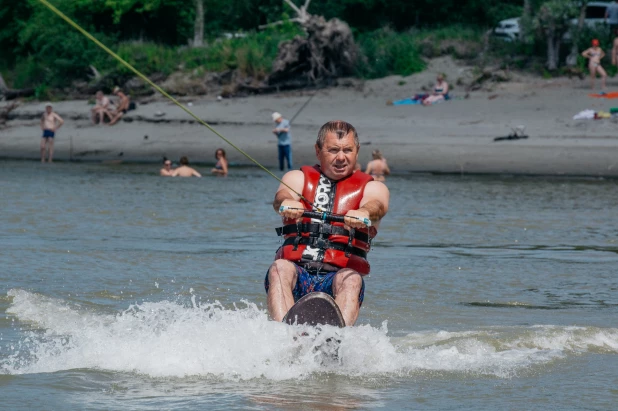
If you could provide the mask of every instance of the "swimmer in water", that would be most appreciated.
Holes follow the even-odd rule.
[[[191,177],[193,176],[198,177],[202,177],[200,173],[199,173],[194,169],[189,166],[189,162],[187,156],[182,156],[179,162],[180,166],[174,170],[173,169],[172,176],[174,177],[178,176],[183,177]]]
[[[367,165],[365,173],[369,174],[373,177],[375,181],[385,181],[385,176],[390,174],[390,170],[387,163],[385,159],[380,151],[376,149],[372,153],[372,159]]]
[[[228,172],[228,162],[226,158],[226,153],[224,149],[220,148],[216,150],[215,155],[217,162],[215,166],[210,172],[214,174],[220,176],[227,176]]]

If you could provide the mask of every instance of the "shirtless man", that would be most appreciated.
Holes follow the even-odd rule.
[[[112,116],[109,125],[111,126],[117,123],[128,110],[130,101],[128,96],[125,95],[118,87],[114,87],[113,94],[117,96],[119,99],[117,103],[117,107]]]
[[[47,105],[46,110],[41,117],[40,126],[43,132],[40,145],[41,161],[43,164],[45,161],[46,153],[48,150],[48,160],[51,164],[53,160],[53,151],[55,132],[63,125],[64,121],[60,116],[53,111],[51,105]]]
[[[96,102],[94,106],[91,111],[91,115],[92,123],[95,124],[100,123],[98,124],[103,125],[105,116],[107,116],[111,122],[112,116],[110,110],[110,102],[109,98],[104,95],[102,91],[96,91]]]
[[[385,159],[382,154],[379,150],[374,150],[372,153],[373,160],[368,163],[365,173],[371,175],[375,181],[385,181],[385,175],[390,175],[390,170]]]
[[[590,72],[591,78],[591,86],[593,91],[595,88],[595,80],[597,72],[601,76],[602,80],[602,90],[605,90],[606,86],[606,79],[607,75],[605,71],[601,65],[601,60],[605,55],[604,51],[599,47],[599,40],[593,38],[592,42],[592,46],[580,54],[584,57],[589,59],[588,67]]]
[[[199,173],[194,169],[188,166],[189,162],[187,156],[182,156],[179,161],[180,165],[179,167],[172,171],[172,176],[174,177],[178,176],[183,177],[191,177],[193,176],[198,177],[202,177],[200,173]]]

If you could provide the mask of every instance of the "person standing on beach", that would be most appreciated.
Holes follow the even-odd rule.
[[[287,162],[287,165],[289,170],[293,168],[292,164],[291,141],[290,124],[288,120],[284,119],[280,113],[274,112],[272,115],[272,119],[276,124],[275,128],[271,131],[278,137],[278,151],[279,167],[281,171],[284,171],[284,158]]]
[[[54,144],[55,132],[64,124],[64,120],[57,114],[53,110],[50,104],[46,105],[46,110],[41,117],[40,126],[43,132],[40,145],[41,161],[43,163],[45,162],[46,152],[48,152],[48,162],[52,163],[53,159]]]
[[[390,174],[390,170],[385,159],[380,151],[376,149],[372,153],[372,159],[367,165],[365,173],[371,175],[374,179],[374,181],[385,181],[385,176]]]
[[[180,166],[174,170],[173,169],[172,176],[175,177],[191,177],[195,176],[196,177],[202,177],[201,174],[194,169],[189,166],[189,162],[187,156],[182,156],[179,161]]]
[[[593,39],[591,43],[592,46],[580,54],[584,57],[589,59],[589,65],[588,65],[591,77],[591,86],[593,91],[595,88],[595,80],[597,72],[601,76],[602,82],[602,89],[604,92],[606,85],[606,79],[607,75],[605,71],[601,65],[601,60],[605,55],[604,51],[599,47],[599,39]]]

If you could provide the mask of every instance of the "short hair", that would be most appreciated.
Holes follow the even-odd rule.
[[[348,134],[353,133],[354,140],[357,151],[360,147],[360,144],[357,132],[355,128],[351,124],[341,120],[333,120],[326,123],[320,128],[316,142],[317,148],[322,149],[327,133],[335,133],[338,139],[341,139],[348,135]]]
[[[186,156],[182,156],[179,161],[180,164],[183,165],[188,165],[189,163],[188,158]]]
[[[223,157],[226,158],[226,153],[224,149],[222,148],[218,148],[215,152],[215,159],[217,159],[217,154],[219,151],[222,152]]]

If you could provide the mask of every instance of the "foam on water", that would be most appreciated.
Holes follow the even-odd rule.
[[[33,324],[33,330],[23,332],[18,343],[3,343],[0,347],[0,374],[17,374],[52,372],[71,369],[91,369],[138,373],[154,377],[206,376],[224,380],[246,380],[256,378],[279,380],[307,378],[313,374],[327,372],[354,377],[404,376],[427,371],[472,373],[507,378],[531,366],[542,365],[559,358],[590,353],[618,353],[618,330],[589,327],[536,326],[532,327],[497,327],[459,332],[431,331],[409,334],[404,337],[389,337],[386,322],[379,329],[366,325],[341,330],[326,326],[319,335],[311,328],[299,326],[293,327],[267,320],[267,314],[252,303],[244,301],[233,309],[226,309],[218,303],[187,306],[167,301],[141,303],[114,315],[107,315],[72,306],[66,302],[21,290],[10,290],[7,295],[13,299],[8,313],[14,315],[20,322]],[[325,340],[333,337],[341,340],[338,362],[324,364],[316,347],[323,346]],[[304,330],[309,336],[294,339]]]

